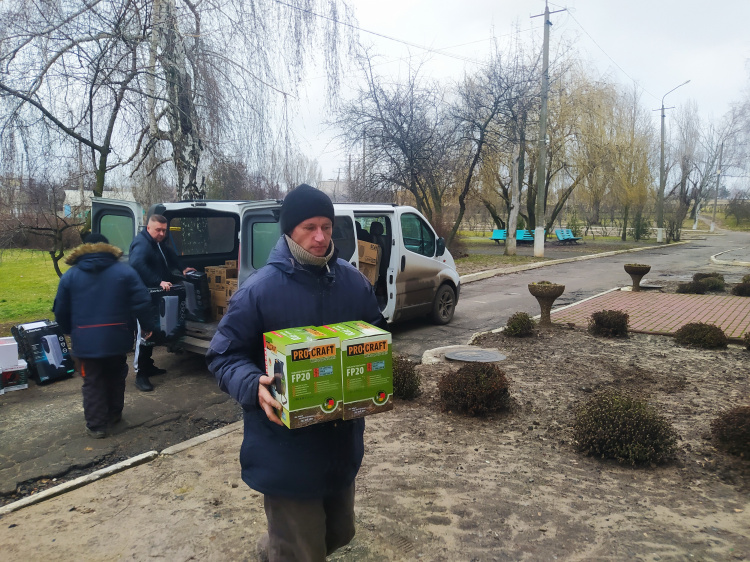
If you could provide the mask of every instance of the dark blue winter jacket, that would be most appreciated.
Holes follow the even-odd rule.
[[[267,265],[246,280],[234,295],[211,343],[206,359],[222,390],[231,395],[244,408],[244,438],[240,455],[243,480],[252,488],[264,494],[299,498],[319,498],[342,489],[353,482],[363,459],[364,420],[334,421],[291,430],[271,422],[257,403],[259,377],[264,374],[263,332],[287,328],[359,320],[385,327],[372,287],[365,277],[346,261],[333,257],[329,262],[329,269],[299,264],[292,256],[283,235],[270,255]]]
[[[71,335],[73,356],[81,358],[99,358],[126,354],[132,349],[134,338],[134,317],[140,321],[146,331],[151,331],[153,327],[150,315],[151,299],[150,294],[138,275],[131,267],[118,261],[123,251],[106,243],[82,244],[74,250],[65,261],[72,266],[60,279],[53,309],[56,320],[64,332]]]
[[[129,265],[136,270],[147,287],[158,287],[162,281],[172,282],[174,271],[182,272],[176,253],[166,241],[157,244],[144,227],[138,235],[134,237],[129,250]]]

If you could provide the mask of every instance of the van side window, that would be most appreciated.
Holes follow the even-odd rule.
[[[235,218],[230,216],[171,216],[169,224],[169,234],[177,254],[182,255],[226,254],[234,250],[236,236],[235,232],[236,226]]]
[[[99,228],[99,232],[108,238],[110,243],[123,251],[124,255],[128,255],[131,242],[133,238],[133,234],[135,226],[132,217],[112,214],[107,214],[101,217]]]
[[[415,253],[426,256],[431,257],[435,255],[436,238],[430,227],[418,216],[410,213],[405,213],[401,215],[401,223],[403,242],[406,249]]]
[[[338,257],[343,260],[349,261],[353,255],[355,250],[354,229],[353,222],[350,216],[335,216],[332,236],[332,240],[335,246],[339,251]]]
[[[266,265],[269,256],[279,239],[280,235],[280,230],[278,222],[256,222],[252,224],[252,233],[251,237],[252,243],[251,258],[252,268],[256,270]]]

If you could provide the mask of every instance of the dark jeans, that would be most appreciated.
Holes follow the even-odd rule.
[[[355,487],[353,482],[349,487],[334,495],[317,500],[298,500],[275,496],[264,496],[264,506],[268,522],[269,547],[268,548],[269,562],[324,562],[329,554],[349,543],[355,535],[354,512]]]
[[[83,378],[83,384],[82,389],[84,414],[87,427],[93,430],[101,430],[106,429],[108,423],[112,417],[121,414],[124,405],[125,382],[128,371],[126,354],[102,358],[89,358],[77,359],[78,370]]]

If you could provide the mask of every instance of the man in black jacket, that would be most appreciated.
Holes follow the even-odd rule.
[[[179,260],[175,252],[165,240],[167,233],[167,220],[164,216],[155,214],[150,216],[146,228],[139,233],[132,241],[129,252],[129,264],[136,270],[147,287],[160,287],[166,291],[172,288],[173,271],[181,271]],[[153,345],[149,345],[141,336],[141,327],[139,322],[134,366],[136,377],[135,386],[142,391],[153,391],[153,387],[148,377],[165,373],[167,370],[156,367],[152,358]],[[183,274],[196,269],[187,267],[182,270]]]
[[[131,267],[118,261],[123,251],[111,245],[102,234],[90,234],[82,245],[76,248],[65,261],[72,266],[61,278],[53,308],[57,322],[65,334],[71,334],[72,349],[79,371],[83,378],[83,402],[87,433],[94,438],[105,438],[108,424],[116,424],[121,418],[124,402],[125,381],[128,370],[126,355],[133,345],[134,315],[144,324],[144,336],[149,337],[151,328],[149,312],[151,301],[148,291]]]

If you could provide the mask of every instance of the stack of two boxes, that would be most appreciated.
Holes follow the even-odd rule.
[[[211,295],[211,315],[213,320],[220,320],[224,315],[230,299],[238,287],[238,272],[236,260],[227,260],[223,266],[210,266],[205,268]]]
[[[393,389],[391,334],[365,322],[355,321],[316,327],[300,327],[264,333],[266,373],[275,379],[271,387],[275,399],[283,406],[277,413],[284,424],[291,429],[338,419],[348,420],[391,410]]]
[[[24,389],[28,388],[28,370],[26,361],[18,358],[18,348],[17,343],[13,337],[2,337],[0,340],[0,396],[7,392]]]

